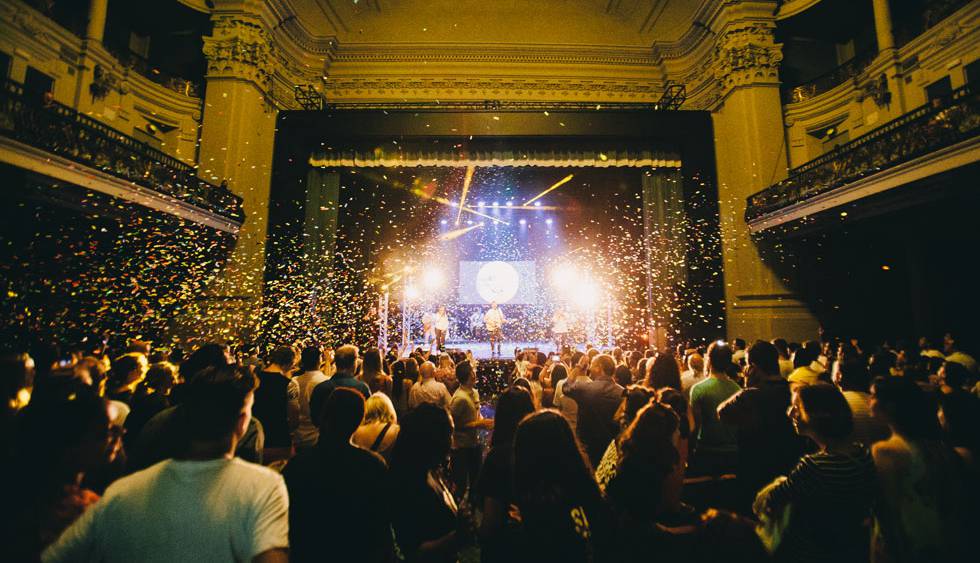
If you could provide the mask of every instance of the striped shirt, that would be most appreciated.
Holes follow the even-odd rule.
[[[863,550],[866,561],[870,533],[864,524],[870,513],[875,491],[875,466],[869,450],[859,444],[855,444],[849,453],[832,453],[824,452],[803,456],[786,480],[772,489],[768,497],[769,507],[791,506],[790,522],[775,555],[778,561],[850,561]]]

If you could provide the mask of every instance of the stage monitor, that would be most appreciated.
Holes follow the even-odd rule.
[[[536,304],[538,300],[538,290],[534,261],[459,261],[459,285],[458,304],[482,305],[494,301],[500,304]]]

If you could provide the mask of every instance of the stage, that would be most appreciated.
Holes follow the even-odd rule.
[[[501,345],[501,356],[491,356],[490,346],[488,342],[456,341],[447,341],[445,348],[448,350],[472,351],[474,358],[480,360],[496,359],[509,360],[513,360],[515,348],[520,348],[521,350],[534,349],[549,354],[556,351],[556,345],[552,342],[522,342],[504,341]],[[424,347],[424,343],[417,342],[412,344],[412,350],[420,346]]]

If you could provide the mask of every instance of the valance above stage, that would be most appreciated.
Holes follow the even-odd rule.
[[[598,149],[576,150],[537,150],[503,149],[499,150],[419,149],[408,149],[397,146],[358,150],[338,150],[328,149],[315,152],[308,163],[316,167],[349,167],[353,168],[392,167],[565,167],[594,167],[599,168],[622,167],[680,168],[681,162],[679,155],[665,151],[645,150],[604,150]]]

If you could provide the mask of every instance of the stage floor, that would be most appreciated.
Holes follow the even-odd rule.
[[[515,348],[519,348],[523,350],[530,348],[535,348],[539,351],[549,354],[555,351],[556,347],[553,342],[522,342],[504,341],[500,347],[501,352],[500,359],[514,359],[514,352]],[[490,346],[488,342],[446,342],[446,349],[458,349],[464,351],[471,350],[476,360],[485,359],[498,358],[498,356],[491,356]],[[424,343],[417,343],[413,346],[422,346]]]

